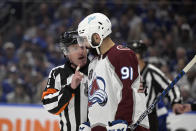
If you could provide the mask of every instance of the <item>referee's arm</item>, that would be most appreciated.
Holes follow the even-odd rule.
[[[166,77],[160,70],[158,71],[152,71],[152,74],[155,82],[157,86],[155,87],[161,92],[168,87],[171,81],[168,79]],[[180,92],[180,91],[179,87],[175,86],[173,87],[175,88],[173,88],[168,92],[167,96],[172,105],[177,103],[181,103],[182,99]]]
[[[61,81],[59,77],[56,77],[55,73],[55,69],[54,71],[53,69],[49,75],[48,82],[46,87],[42,94],[42,102],[45,109],[49,112],[53,114],[58,115],[66,108],[69,102],[74,96],[74,90],[69,86],[71,85],[67,85],[64,87],[59,87],[57,86],[62,86],[60,82]]]

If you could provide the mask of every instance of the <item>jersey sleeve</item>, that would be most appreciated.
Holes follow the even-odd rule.
[[[51,70],[50,74],[49,75],[47,85],[45,89],[42,94],[42,102],[45,109],[49,112],[53,114],[59,115],[67,106],[69,102],[74,96],[74,90],[69,86],[71,85],[65,85],[65,87],[62,87],[61,82],[60,74],[57,73],[57,70]]]
[[[134,52],[129,49],[124,48],[120,49],[119,50],[117,46],[118,51],[117,49],[115,53],[111,53],[116,55],[112,57],[109,56],[109,58],[111,62],[114,67],[115,73],[117,76],[115,81],[119,81],[120,85],[122,85],[121,94],[122,94],[121,97],[120,102],[118,105],[117,112],[116,110],[115,120],[125,120],[129,123],[127,124],[131,124],[133,120],[132,120],[134,109],[134,95],[133,90],[138,90],[139,88],[139,77],[138,62]]]

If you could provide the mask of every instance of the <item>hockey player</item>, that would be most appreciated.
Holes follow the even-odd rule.
[[[85,47],[80,47],[78,44],[76,39],[77,35],[77,31],[73,32],[67,32],[63,33],[60,37],[60,47],[64,54],[67,60],[65,64],[54,68],[51,71],[49,75],[47,85],[44,91],[43,90],[42,100],[44,108],[53,114],[61,116],[60,117],[60,125],[61,131],[78,131],[78,128],[80,124],[86,121],[87,121],[87,105],[88,101],[87,92],[87,83],[85,83],[87,80],[88,65],[89,63],[87,59],[87,51]]]
[[[149,107],[159,94],[168,86],[170,82],[166,77],[163,72],[153,65],[149,63],[143,59],[144,54],[147,48],[145,44],[144,44],[142,40],[138,41],[133,41],[129,43],[128,42],[128,47],[135,51],[136,55],[137,56],[140,68],[140,73],[142,77],[144,85],[144,88],[146,88],[147,102],[146,106]],[[160,124],[158,120],[158,116],[166,116],[167,118],[167,110],[165,106],[163,106],[163,103],[159,103],[157,106],[148,117],[149,117],[150,129],[152,131],[166,131],[166,119],[164,118],[165,125],[164,125],[162,120],[161,124],[161,128],[158,127],[159,123]],[[174,87],[168,94],[167,96],[169,99],[172,105],[173,112],[176,113],[183,113],[183,106],[184,105],[180,104],[182,99],[180,93],[180,91],[178,87]]]
[[[145,94],[138,92],[140,84],[140,77],[138,63],[137,59],[133,51],[127,48],[124,48],[120,45],[116,45],[109,36],[112,32],[111,27],[112,26],[110,21],[104,14],[100,13],[94,13],[89,15],[80,22],[78,26],[78,35],[80,36],[78,39],[78,43],[86,45],[90,50],[94,49],[97,53],[97,57],[96,57],[90,62],[88,72],[88,108],[89,112],[88,117],[91,124],[82,124],[79,129],[82,131],[90,130],[95,131],[101,131],[110,130],[114,131],[119,130],[127,130],[127,125],[134,123],[136,121],[146,108],[145,106],[146,104]],[[149,123],[146,117],[136,129],[136,131],[148,131]]]

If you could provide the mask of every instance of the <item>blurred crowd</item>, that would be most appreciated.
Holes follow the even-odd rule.
[[[21,10],[20,2],[15,2],[3,3],[6,4],[11,4],[15,9],[17,15],[15,17],[16,21],[9,30],[0,34],[0,102],[11,103],[34,103],[39,104],[41,99],[42,92],[46,85],[49,72],[53,67],[63,64],[66,61],[58,46],[58,37],[63,31],[76,30],[78,24],[83,17],[93,12],[101,12],[105,14],[111,19],[113,32],[111,37],[115,40],[116,44],[122,44],[126,45],[130,40],[142,40],[147,44],[148,49],[145,55],[145,59],[159,67],[172,81],[176,76],[193,57],[196,53],[196,2],[193,0],[176,1],[162,0],[155,1],[145,0],[134,1],[110,0],[101,0],[97,1],[87,0],[74,0],[58,1],[43,2],[41,1],[32,2],[33,10],[27,13],[24,21],[21,13],[26,12]],[[184,102],[192,102],[196,100],[196,65],[191,71],[180,80],[178,84],[181,90]],[[30,7],[32,4],[25,3]],[[4,7],[0,6],[0,10]]]

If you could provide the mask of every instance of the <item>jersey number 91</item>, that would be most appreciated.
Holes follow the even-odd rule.
[[[124,79],[128,79],[129,78],[131,80],[133,80],[133,68],[131,67],[127,67],[125,66],[121,68],[121,71],[122,77],[121,77],[124,81]]]

